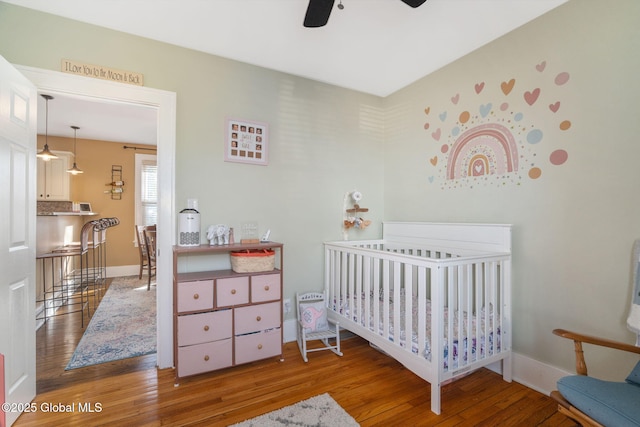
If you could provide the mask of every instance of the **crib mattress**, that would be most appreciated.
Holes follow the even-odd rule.
[[[479,316],[473,315],[471,321],[471,337],[467,331],[468,319],[467,311],[462,313],[463,329],[461,335],[459,329],[459,322],[460,316],[458,311],[454,310],[454,318],[452,348],[452,364],[451,369],[456,369],[476,360],[481,359],[489,355],[500,352],[501,336],[500,327],[495,328],[495,340],[493,331],[494,313],[490,308],[488,318],[483,307]],[[386,336],[383,316],[384,310],[384,301],[377,297],[362,295],[361,307],[365,307],[368,298],[371,309],[371,315],[368,320],[358,314],[355,300],[351,311],[349,296],[340,302],[334,298],[331,309],[360,325],[382,336]],[[420,354],[426,359],[431,361],[432,350],[431,339],[431,301],[427,299],[426,308],[426,337],[424,349],[420,352],[418,345],[418,306],[416,298],[412,298],[412,326],[411,351],[415,354]],[[396,341],[393,323],[394,315],[394,305],[391,301],[389,305],[388,330],[388,340],[404,348],[407,346],[406,334],[403,321],[401,324],[399,337]],[[443,348],[444,368],[446,372],[449,368],[449,347],[448,330],[445,326],[445,336]],[[490,333],[488,335],[483,333],[479,337],[475,336],[478,318],[481,322],[480,331],[486,331],[486,319],[488,319]],[[380,315],[378,325],[374,325],[375,321],[373,314],[374,304],[378,304]],[[400,305],[400,318],[404,320],[405,314],[404,296]],[[445,325],[448,324],[449,309],[444,307]]]

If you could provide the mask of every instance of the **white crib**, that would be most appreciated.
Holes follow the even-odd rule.
[[[441,409],[440,388],[446,382],[481,367],[501,361],[503,380],[511,382],[511,225],[399,222],[384,222],[382,240],[325,242],[325,285],[330,319],[340,322],[340,326],[364,338],[431,384],[431,410],[438,415]]]

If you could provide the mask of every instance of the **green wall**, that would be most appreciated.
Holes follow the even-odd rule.
[[[383,100],[376,97],[202,53],[73,21],[0,2],[0,54],[11,63],[60,71],[61,58],[142,73],[146,86],[177,92],[176,193],[175,199],[178,210],[186,208],[189,197],[198,199],[203,233],[209,225],[222,223],[235,227],[237,238],[243,222],[258,222],[260,234],[271,228],[271,239],[285,243],[285,297],[293,298],[295,291],[322,289],[323,271],[323,240],[342,240],[343,198],[346,192],[357,189],[365,195],[360,205],[370,208],[368,217],[373,223],[368,229],[350,233],[350,238],[373,238],[380,234],[383,211]],[[260,166],[225,162],[223,156],[226,117],[269,124],[269,166]]]
[[[186,207],[187,198],[198,198],[204,226],[223,222],[238,228],[243,221],[258,221],[261,231],[271,227],[273,240],[285,242],[285,297],[304,289],[319,289],[322,285],[322,241],[341,239],[342,199],[345,192],[358,188],[364,195],[361,205],[368,207],[373,226],[363,232],[350,234],[351,238],[378,237],[382,219],[513,223],[513,334],[516,353],[571,371],[573,362],[571,345],[550,334],[553,328],[563,327],[633,342],[625,326],[630,294],[630,254],[634,239],[640,236],[640,201],[637,188],[640,178],[637,110],[640,32],[633,20],[640,15],[640,3],[634,0],[574,0],[384,99],[0,3],[0,54],[13,63],[59,71],[62,58],[144,73],[146,86],[177,92],[176,205]],[[476,126],[499,123],[514,137],[511,153],[519,168],[502,179],[489,177],[447,179],[447,172],[464,170],[463,151],[459,165],[446,166],[460,135]],[[270,165],[265,167],[223,162],[224,119],[228,117],[265,122],[270,126]],[[590,372],[618,378],[629,370],[631,360],[596,351],[590,360]],[[540,89],[539,97],[530,106],[523,94]],[[508,95],[502,87],[512,79],[516,81]],[[558,149],[569,154],[565,162],[558,161]],[[504,158],[493,158],[491,165],[505,165]],[[570,79],[554,79],[564,72]]]

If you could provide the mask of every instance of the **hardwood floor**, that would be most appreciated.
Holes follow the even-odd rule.
[[[482,369],[444,387],[442,395],[442,414],[436,415],[430,411],[430,386],[392,359],[370,347],[368,343],[358,337],[343,340],[343,358],[326,351],[312,353],[308,364],[303,362],[295,342],[285,344],[285,361],[281,362],[274,358],[185,379],[175,387],[173,369],[155,369],[155,355],[146,356],[68,371],[64,369],[82,335],[79,314],[70,314],[52,319],[37,332],[38,372],[35,412],[22,414],[14,426],[49,426],[224,426],[251,418],[313,396],[327,392],[352,416],[363,426],[546,426],[576,426],[571,421],[556,412],[556,405],[550,398],[516,383],[506,383],[494,372]]]

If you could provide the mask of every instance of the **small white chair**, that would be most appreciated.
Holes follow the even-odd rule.
[[[324,293],[312,292],[308,293],[300,294],[296,293],[298,329],[297,339],[299,348],[304,361],[308,363],[307,353],[317,351],[326,350],[330,350],[339,356],[344,355],[340,350],[340,343],[339,322],[330,322],[327,318],[327,311]],[[321,341],[324,345],[323,347],[307,348],[307,341]],[[329,339],[334,340],[335,344],[330,343]]]

